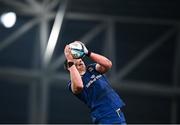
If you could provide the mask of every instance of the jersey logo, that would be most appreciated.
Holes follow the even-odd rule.
[[[91,79],[86,85],[87,88],[93,83],[101,77],[103,76],[100,74],[96,76],[93,74],[91,77]]]
[[[95,78],[95,77],[94,73],[91,77],[91,79]]]
[[[88,69],[91,73],[93,71],[93,67],[89,67]]]

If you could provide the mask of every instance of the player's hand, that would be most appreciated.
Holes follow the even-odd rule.
[[[85,43],[81,43],[83,42],[77,41],[80,42],[81,46],[82,44],[85,55],[86,54],[87,56],[89,52],[87,48],[84,44]]]
[[[70,45],[66,45],[64,50],[64,54],[68,62],[69,61],[73,61],[73,56],[71,54],[71,50],[69,46]]]

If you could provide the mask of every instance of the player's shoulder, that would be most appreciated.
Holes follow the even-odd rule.
[[[89,64],[87,67],[87,69],[90,73],[91,72],[96,70],[96,63],[91,63],[93,64]]]

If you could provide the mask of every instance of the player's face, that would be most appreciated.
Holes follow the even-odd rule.
[[[81,59],[75,59],[74,62],[76,67],[79,72],[80,72],[84,71],[86,67],[84,61]]]

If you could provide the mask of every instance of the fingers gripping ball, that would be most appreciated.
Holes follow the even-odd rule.
[[[74,59],[78,59],[84,57],[85,56],[84,49],[83,45],[81,43],[77,42],[72,42],[74,43],[70,43],[69,46],[71,50],[71,53]]]

